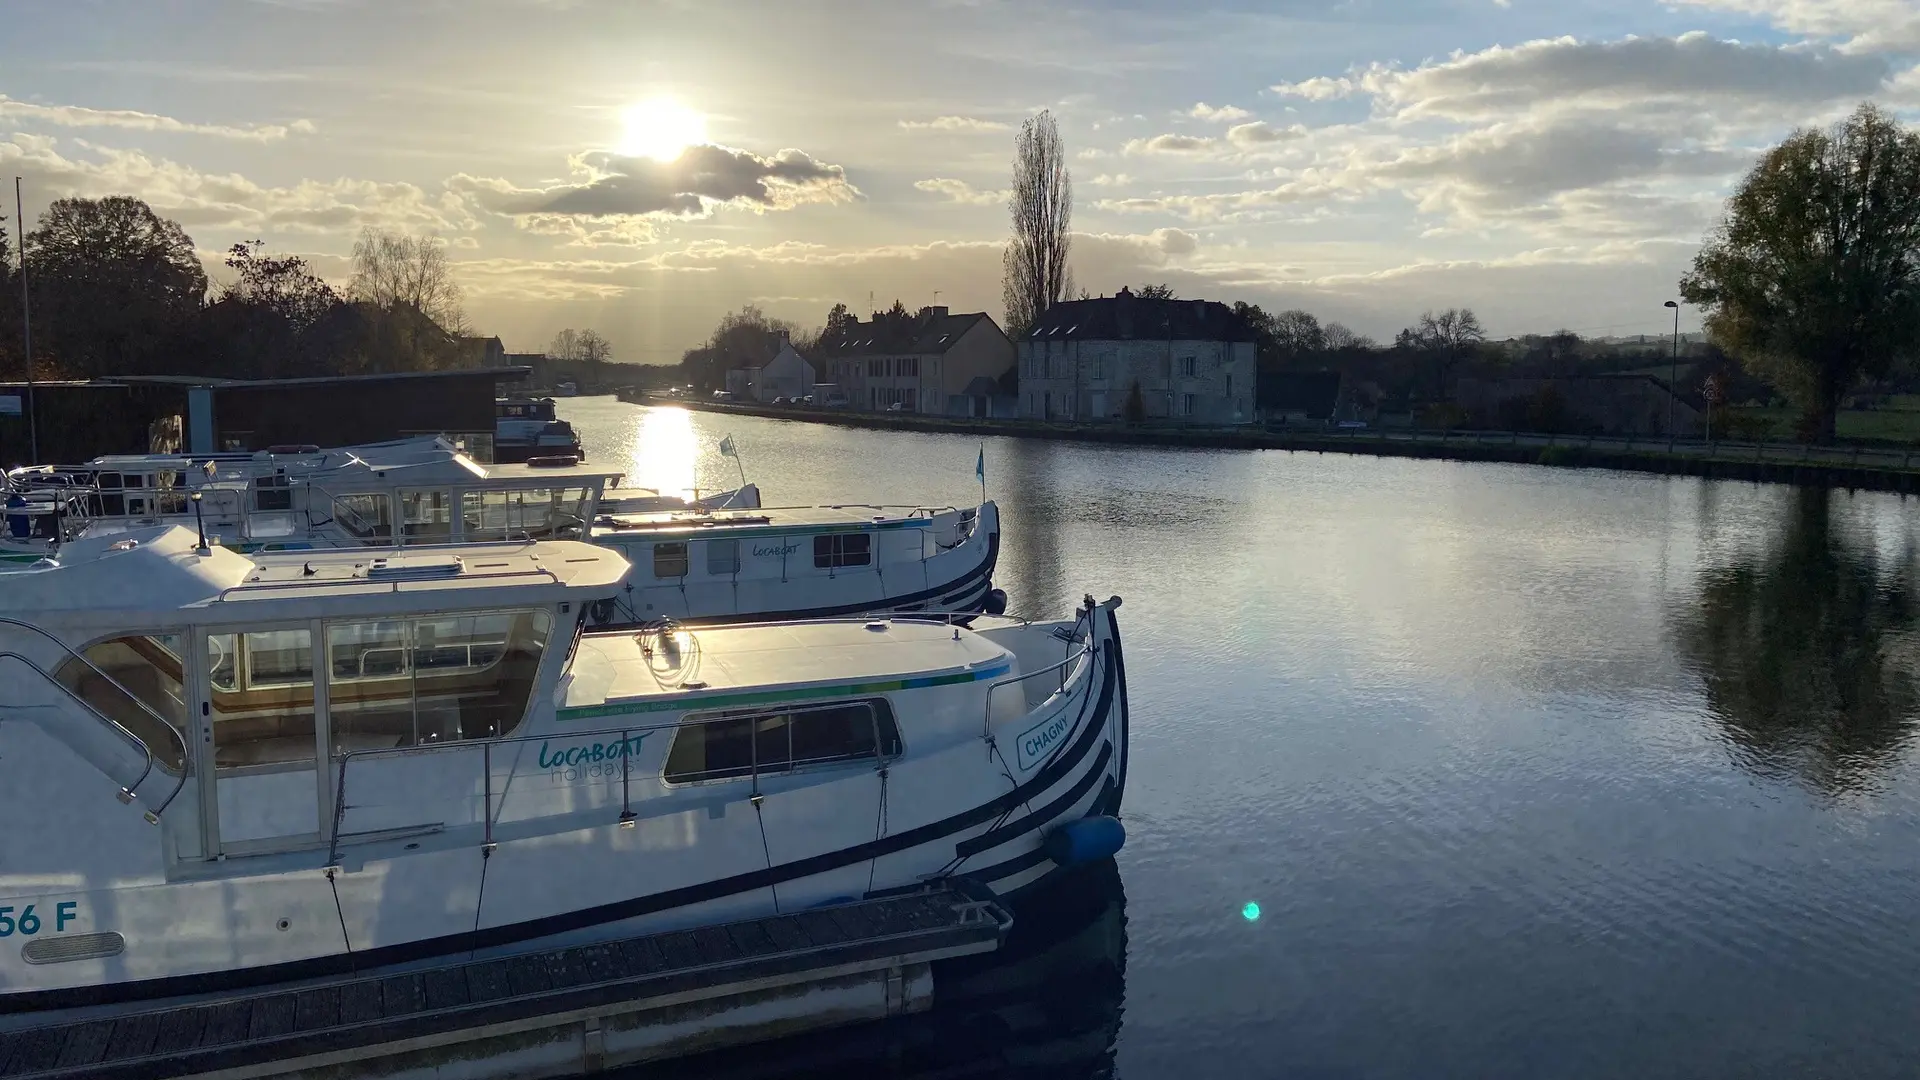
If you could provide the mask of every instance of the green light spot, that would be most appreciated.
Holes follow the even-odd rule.
[[[1258,920],[1261,914],[1260,906],[1255,902],[1251,902],[1246,903],[1242,910],[1243,917],[1249,922]]]

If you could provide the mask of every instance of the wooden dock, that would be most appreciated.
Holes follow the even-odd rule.
[[[181,1077],[255,1078],[300,1075],[461,1078],[570,1076],[847,1023],[924,1010],[931,1005],[933,961],[996,950],[1012,920],[994,901],[949,887],[753,920],[380,976],[364,976],[165,1008],[0,1032],[0,1080],[154,1080]]]

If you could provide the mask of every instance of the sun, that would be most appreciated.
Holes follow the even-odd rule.
[[[661,162],[674,161],[689,147],[704,142],[706,138],[705,118],[698,112],[671,98],[659,98],[633,104],[622,112],[623,133],[618,150],[624,155],[632,157],[648,157]]]

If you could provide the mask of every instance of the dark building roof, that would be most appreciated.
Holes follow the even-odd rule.
[[[1260,407],[1287,412],[1299,412],[1311,419],[1327,419],[1334,415],[1342,378],[1340,371],[1314,371],[1310,372],[1263,372],[1259,374],[1257,386],[1257,403]]]
[[[1257,342],[1253,329],[1224,303],[1200,300],[1165,300],[1140,298],[1124,288],[1112,297],[1059,302],[1048,309],[1026,336],[1030,341],[1077,340],[1173,340]]]
[[[992,324],[990,316],[985,313],[950,314],[946,307],[929,307],[906,320],[889,319],[883,313],[868,321],[857,323],[842,336],[821,341],[820,352],[829,357],[844,357],[870,355],[920,355],[944,353],[983,320]]]

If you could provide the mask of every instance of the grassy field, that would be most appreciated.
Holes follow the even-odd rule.
[[[1920,395],[1895,395],[1887,408],[1842,410],[1837,418],[1836,435],[1843,440],[1920,445]],[[1767,438],[1787,440],[1793,439],[1797,411],[1791,408],[1740,407],[1730,411],[1755,425],[1764,424]]]

